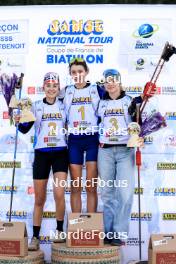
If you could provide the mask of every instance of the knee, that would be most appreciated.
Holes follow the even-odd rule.
[[[120,199],[122,204],[131,205],[133,202],[133,194],[128,193],[130,194],[126,195],[128,194],[121,194],[121,195]]]
[[[97,192],[97,187],[95,186],[86,186],[86,190],[87,194],[89,193],[96,194]]]
[[[64,201],[64,191],[61,191],[54,194],[54,199],[56,203],[59,202]]]
[[[77,187],[73,186],[71,188],[71,193],[76,193],[81,195],[81,193],[83,188],[80,186]]]
[[[39,207],[43,207],[45,203],[46,199],[46,197],[44,196],[36,195],[35,198],[35,205]]]

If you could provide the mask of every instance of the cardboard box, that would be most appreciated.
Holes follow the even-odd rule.
[[[100,232],[104,232],[103,219],[103,214],[101,213],[88,213],[84,214],[76,213],[70,213],[68,217],[68,225],[67,242],[67,246],[70,247],[103,247],[104,245],[104,241],[103,236],[100,235]]]
[[[148,263],[151,264],[175,264],[176,262],[176,234],[154,234],[156,235],[151,235],[149,243],[148,256]]]
[[[28,254],[28,240],[26,227],[25,223],[21,222],[1,222],[0,220],[0,255],[11,256],[27,256]]]

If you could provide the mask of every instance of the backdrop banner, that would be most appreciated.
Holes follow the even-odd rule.
[[[90,71],[88,78],[91,82],[101,81],[103,71],[108,68],[116,68],[121,74],[123,87],[129,95],[133,97],[142,93],[145,83],[150,80],[166,41],[176,46],[176,5],[70,5],[56,6],[9,6],[0,8],[0,74],[24,73],[24,79],[22,93],[22,97],[30,97],[32,101],[39,100],[44,96],[42,89],[43,76],[47,72],[55,71],[59,73],[62,88],[72,82],[69,75],[68,64],[73,57],[83,57],[88,64]],[[145,109],[145,115],[153,109],[157,109],[166,117],[167,127],[145,138],[145,147],[142,151],[141,184],[142,230],[142,253],[143,259],[147,259],[149,238],[151,233],[176,233],[176,219],[176,103],[176,56],[174,56],[166,63],[157,83],[157,94],[150,101]],[[32,234],[32,217],[34,198],[32,178],[33,146],[33,128],[27,135],[19,133],[12,219],[26,222],[30,240]],[[7,106],[1,90],[0,91],[0,220],[8,220],[10,199],[10,189],[12,173],[14,144],[15,140],[15,127],[10,125]],[[53,182],[51,174],[47,191],[47,199],[44,210],[44,215],[40,239],[41,247],[44,251],[46,261],[50,261],[51,247],[51,242],[49,238],[50,230],[55,231],[56,226],[55,215],[55,207],[52,190]],[[122,250],[122,264],[125,264],[132,260],[138,259],[138,219],[137,188],[137,169],[136,172],[136,187],[134,191],[134,199],[130,223],[130,232],[126,245]],[[70,207],[70,191],[66,189],[66,220]],[[86,194],[84,188],[82,194],[84,212],[86,209]],[[102,202],[99,194],[99,211],[102,211]]]

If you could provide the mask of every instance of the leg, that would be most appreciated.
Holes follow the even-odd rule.
[[[92,213],[97,211],[97,185],[94,186],[92,179],[97,179],[97,173],[98,175],[97,168],[97,162],[92,162],[88,161],[90,162],[86,162],[86,175],[87,185],[86,189],[87,195],[87,212],[88,212]]]
[[[46,180],[34,180],[34,187],[35,201],[34,208],[33,221],[33,225],[36,226],[41,226],[42,217],[44,204],[45,204],[46,196],[47,185],[48,179],[44,179]]]
[[[48,153],[44,153],[36,151],[35,150],[35,155],[33,167],[33,171],[34,189],[35,199],[34,210],[33,219],[34,233],[35,233],[35,229],[39,229],[41,225],[43,210],[44,204],[46,199],[46,195],[47,185],[50,169],[50,154]],[[32,235],[36,236],[36,234],[34,234]]]
[[[65,238],[61,236],[62,232],[63,232],[63,228],[65,212],[65,185],[67,177],[67,173],[65,172],[57,172],[55,173],[54,174],[54,179],[57,184],[53,186],[54,197],[55,201],[56,209],[56,221],[57,225],[56,229],[57,235],[58,236],[53,239],[51,238],[55,243],[63,243],[65,242]]]
[[[71,197],[70,195],[71,201],[71,206],[72,212],[81,212],[82,208],[81,195],[82,188],[81,185],[82,169],[82,165],[72,164],[70,164],[71,183]]]
[[[67,177],[67,173],[63,172],[57,172],[55,173],[54,174],[54,179],[57,184],[53,186],[54,197],[56,206],[56,220],[58,221],[62,221],[64,220],[65,210],[65,198],[64,196],[65,192],[65,188],[64,188],[62,183],[63,181],[66,182]],[[63,230],[58,230],[61,231]]]
[[[82,185],[81,187],[82,177],[82,168],[84,153],[84,151],[82,147],[82,139],[77,139],[69,138],[68,143],[69,164],[69,165],[71,180],[71,193],[70,197],[71,201],[71,206],[72,212],[81,212],[82,208],[81,197]]]
[[[116,232],[126,232],[126,234],[128,234],[130,218],[132,205],[133,203],[133,198],[135,183],[135,174],[134,153],[134,149],[125,147],[119,147],[121,146],[117,147],[116,148],[116,169],[117,173],[116,174],[116,187],[114,204],[115,206],[115,216],[113,224],[113,231]]]
[[[68,153],[67,149],[63,149],[65,150],[62,150],[55,152],[52,153],[52,158],[51,160],[53,173],[54,175],[54,181],[53,190],[56,208],[56,212],[57,228],[59,231],[63,231],[63,224],[65,212],[65,189],[67,177],[68,169]]]
[[[92,135],[88,138],[87,139],[85,144],[86,154],[86,182],[87,202],[87,212],[88,212],[92,213],[97,211],[97,205],[98,201],[97,192],[97,185],[96,183],[98,175],[97,165],[98,147],[99,142],[98,141],[98,135],[94,134],[96,135]]]
[[[98,170],[100,178],[101,181],[102,179],[105,186],[100,188],[101,192],[101,198],[103,203],[104,211],[103,209],[104,219],[105,233],[110,232],[112,232],[112,228],[114,216],[114,202],[113,204],[114,199],[114,195],[115,195],[113,186],[108,188],[107,183],[108,181],[112,181],[112,183],[115,179],[116,168],[114,167],[116,166],[115,162],[115,158],[113,153],[112,148],[102,149],[104,148],[99,148],[98,155]]]
[[[35,151],[35,155],[33,167],[33,176],[35,200],[33,218],[33,236],[30,243],[28,247],[28,250],[33,251],[35,251],[39,249],[39,235],[41,224],[43,212],[43,208],[45,203],[46,197],[47,184],[50,170],[49,155],[49,154],[39,152]]]

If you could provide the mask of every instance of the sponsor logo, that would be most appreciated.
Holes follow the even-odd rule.
[[[154,33],[155,33],[159,30],[159,26],[155,24],[144,24],[140,25],[138,29],[133,33],[133,37],[136,38],[144,38],[144,39],[152,37]]]
[[[166,86],[168,87],[161,87],[162,93],[162,94],[167,95],[176,95],[176,87],[170,86]]]
[[[31,86],[27,88],[27,92],[29,95],[36,94],[44,94],[43,87],[41,86],[36,86],[38,87],[32,86]]]
[[[0,186],[0,193],[10,193],[12,191],[12,187],[10,186]],[[14,193],[17,192],[18,187],[16,186],[14,186],[13,189]]]
[[[128,238],[127,243],[126,242],[127,246],[139,246],[139,239],[137,238]],[[141,244],[144,244],[146,242],[143,240],[142,239]]]
[[[28,186],[27,191],[28,194],[30,195],[34,194],[34,187],[32,186]]]
[[[152,217],[152,213],[148,212],[141,212],[141,220],[144,221],[151,221]],[[132,213],[131,214],[131,220],[134,221],[138,221],[139,218],[139,214],[134,212]]]
[[[132,93],[137,94],[141,94],[143,91],[143,87],[137,86],[128,86],[130,87],[125,87],[124,90],[129,94],[134,94]]]
[[[27,88],[27,93],[30,94],[35,94],[35,87],[32,86]]]
[[[144,143],[147,144],[152,144],[153,142],[153,136],[145,136],[144,139]]]
[[[164,145],[167,146],[176,147],[176,136],[174,135],[168,135],[165,139]]]
[[[17,162],[5,161],[0,161],[0,168],[13,168],[15,164],[15,168],[21,168],[21,162]]]
[[[176,120],[176,112],[166,112],[166,119],[169,120]]]
[[[45,211],[44,213],[43,211],[43,218],[56,218],[56,212],[49,211]]]
[[[37,44],[45,46],[47,50],[46,61],[49,64],[61,64],[70,63],[70,61],[76,57],[78,58],[82,58],[88,63],[103,63],[104,59],[103,54],[103,45],[108,45],[113,43],[113,36],[108,36],[102,35],[104,32],[104,24],[103,20],[99,19],[78,20],[72,19],[68,21],[67,20],[61,21],[57,19],[53,19],[49,24],[46,30],[46,35],[38,37]]]
[[[50,244],[51,243],[50,238],[50,236],[46,236],[43,235],[39,236],[40,244]]]
[[[137,60],[134,64],[137,71],[143,70],[144,68],[145,60],[142,58],[141,58],[137,59]]]
[[[134,190],[134,194],[138,194],[139,192],[138,188],[135,188]],[[144,188],[140,188],[140,194],[143,194]]]
[[[170,188],[165,187],[161,188],[162,187],[158,188],[155,188],[154,193],[155,196],[176,196],[176,188],[174,188],[168,187]]]
[[[4,111],[3,114],[3,119],[9,119],[9,115],[7,111]]]
[[[162,215],[162,219],[165,220],[176,220],[176,213],[163,213]]]
[[[157,170],[176,170],[176,163],[172,163],[158,162],[157,165]]]
[[[27,211],[12,211],[12,215],[11,213],[12,218],[17,218],[18,219],[19,218],[26,219],[28,215]],[[10,215],[10,211],[9,210],[6,214],[7,219]]]
[[[28,186],[27,189],[27,194],[29,195],[33,195],[34,193],[34,187],[32,186]],[[51,188],[47,188],[47,193],[53,193],[53,189]]]
[[[147,23],[145,24],[140,25],[138,29],[134,31],[132,35],[133,37],[139,39],[136,41],[135,48],[136,49],[148,49],[153,46],[155,44],[148,39],[150,38],[159,30],[159,26],[155,24],[149,24]]]

